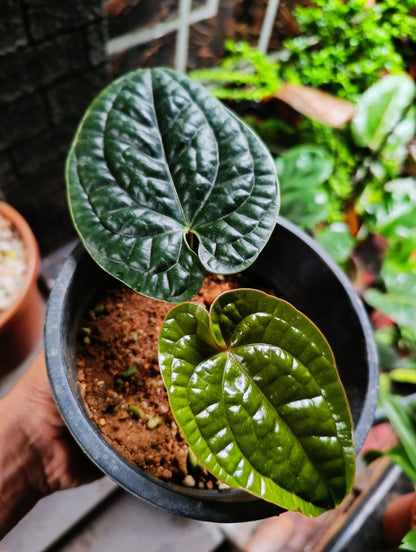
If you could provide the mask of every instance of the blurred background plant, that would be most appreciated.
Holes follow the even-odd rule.
[[[276,159],[276,167],[281,187],[281,214],[311,234],[347,273],[366,305],[372,321],[379,352],[381,371],[380,407],[398,435],[399,445],[387,453],[416,486],[416,424],[414,387],[416,380],[416,8],[413,0],[349,0],[316,0],[305,6],[298,6],[294,11],[300,34],[285,41],[281,50],[266,54],[246,43],[228,42],[228,54],[219,66],[195,71],[190,74],[205,84],[248,122],[263,139]],[[406,536],[398,550],[416,550],[416,529]],[[382,453],[373,451],[367,459],[372,460]]]
[[[227,42],[228,52],[220,66],[192,71],[191,76],[207,85],[214,94],[243,116],[263,139],[275,157],[282,195],[281,214],[313,235],[344,269],[367,304],[374,326],[382,367],[395,382],[416,383],[416,110],[415,101],[416,16],[414,1],[390,0],[371,2],[364,0],[317,0],[308,6],[297,6],[295,13],[300,35],[285,41],[281,50],[266,54],[244,42]]]

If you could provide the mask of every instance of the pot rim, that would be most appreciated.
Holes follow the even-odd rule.
[[[18,295],[11,304],[7,310],[0,314],[0,332],[13,320],[21,308],[25,301],[33,282],[37,280],[40,270],[40,254],[37,241],[29,225],[23,216],[13,207],[4,201],[0,201],[0,214],[10,221],[19,233],[25,247],[27,266],[24,278],[24,284]]]
[[[79,401],[71,384],[68,370],[62,368],[65,364],[64,349],[58,346],[63,340],[61,324],[67,314],[64,307],[66,291],[74,281],[74,273],[80,259],[89,256],[80,243],[66,261],[57,279],[49,300],[45,328],[45,348],[48,373],[56,403],[71,433],[82,449],[94,463],[121,487],[127,491],[153,505],[184,516],[206,521],[225,522],[250,521],[276,515],[285,510],[239,489],[217,490],[203,490],[181,488],[181,492],[177,491],[179,486],[156,479],[128,462],[108,443],[94,425],[85,408]],[[378,358],[371,325],[361,301],[348,278],[328,254],[309,236],[291,223],[279,216],[278,225],[289,231],[313,250],[334,274],[346,293],[359,322],[364,336],[368,370],[368,383],[359,418],[354,429],[355,445],[357,454],[363,444],[374,416],[378,394]],[[132,484],[132,478],[136,474],[141,475]],[[238,496],[239,502],[233,502]]]

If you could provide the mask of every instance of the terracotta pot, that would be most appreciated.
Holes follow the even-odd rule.
[[[37,242],[29,226],[23,217],[12,207],[6,203],[0,201],[0,214],[5,218],[10,220],[22,238],[27,254],[27,268],[23,286],[20,293],[8,309],[0,315],[0,375],[14,368],[25,359],[39,341],[43,330],[44,308],[43,301],[37,285],[40,267],[40,256]]]
[[[411,492],[406,494],[400,495],[395,498],[388,504],[383,517],[383,535],[385,543],[390,547],[398,547],[406,533],[416,527],[416,492]]]
[[[80,245],[69,257],[57,279],[48,303],[45,331],[45,346],[48,372],[57,405],[73,436],[92,461],[112,479],[135,496],[170,512],[206,521],[225,522],[251,521],[278,514],[282,509],[239,490],[204,490],[175,485],[156,479],[132,465],[107,443],[89,416],[84,405],[77,380],[75,349],[80,319],[94,296],[112,283],[111,278],[96,265]],[[332,347],[352,412],[356,452],[360,450],[372,424],[378,393],[378,360],[372,329],[363,306],[347,278],[315,241],[281,217],[272,237],[256,262],[247,272],[255,284],[275,290],[276,294],[292,303],[313,320],[326,336]]]

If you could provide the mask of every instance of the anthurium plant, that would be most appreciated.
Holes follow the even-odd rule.
[[[203,464],[222,481],[285,508],[316,515],[339,504],[352,487],[355,465],[352,420],[330,347],[313,323],[288,303],[257,290],[240,288],[217,297],[209,312],[190,300],[200,290],[206,271],[224,274],[241,272],[255,261],[275,226],[280,201],[274,162],[265,146],[252,131],[199,84],[185,76],[166,68],[134,71],[113,82],[93,102],[81,122],[68,155],[67,186],[71,215],[84,245],[96,262],[106,271],[141,294],[174,304],[161,330],[159,345],[160,366],[174,415],[192,450]]]

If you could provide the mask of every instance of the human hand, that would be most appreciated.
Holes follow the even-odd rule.
[[[30,367],[7,396],[0,401],[0,537],[6,533],[36,502],[40,498],[53,492],[77,486],[92,481],[102,474],[88,459],[72,438],[56,407],[48,380],[43,349],[37,356]]]

